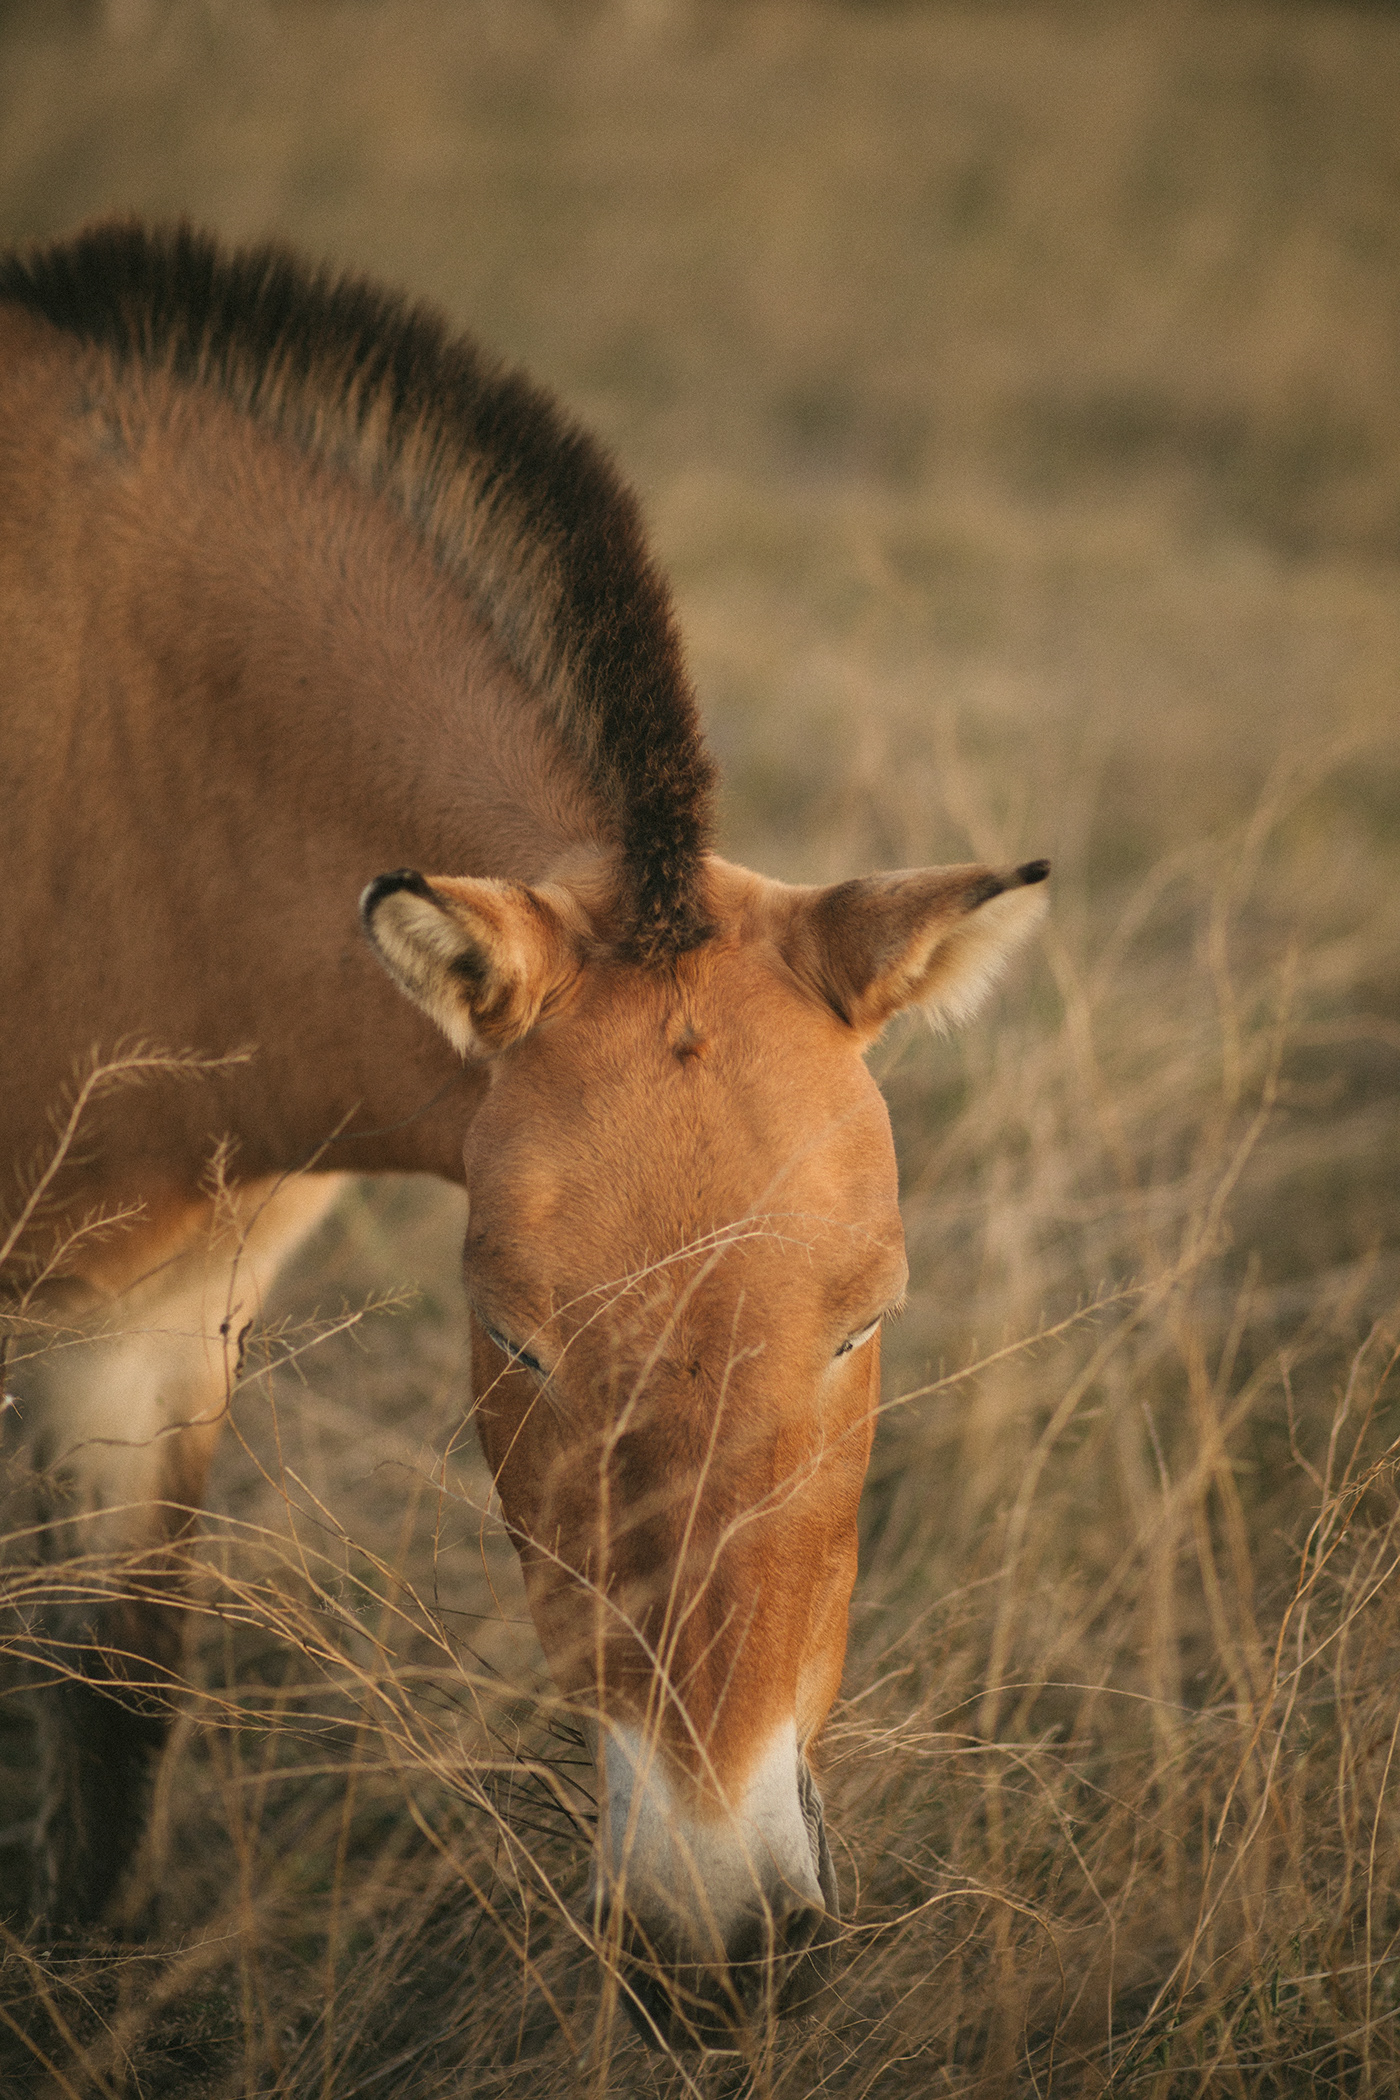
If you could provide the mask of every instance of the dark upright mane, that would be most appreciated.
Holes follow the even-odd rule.
[[[185,382],[209,385],[248,414],[391,501],[463,590],[579,757],[619,842],[635,919],[630,944],[639,961],[660,962],[705,938],[698,874],[710,827],[712,777],[667,589],[646,551],[636,501],[599,446],[523,376],[492,364],[436,314],[352,277],[314,270],[272,244],[229,252],[185,225],[155,231],[124,220],[104,224],[52,246],[0,256],[0,295],[127,363],[168,370]]]

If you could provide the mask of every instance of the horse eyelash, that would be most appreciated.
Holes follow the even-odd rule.
[[[546,1376],[544,1367],[538,1359],[522,1348],[514,1344],[501,1332],[483,1322],[483,1329],[487,1336],[513,1366],[518,1366],[542,1378]]]
[[[866,1338],[873,1338],[873,1332],[886,1323],[899,1317],[905,1309],[907,1302],[907,1291],[897,1300],[886,1306],[871,1325]],[[855,1335],[847,1337],[834,1353],[833,1360],[838,1360],[851,1352],[856,1343],[857,1336],[861,1335],[866,1330],[857,1330]]]

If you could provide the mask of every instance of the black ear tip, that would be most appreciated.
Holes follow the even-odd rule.
[[[1021,884],[1029,886],[1045,881],[1049,876],[1051,865],[1047,859],[1039,859],[1019,865],[1016,872]]]
[[[429,885],[418,870],[403,868],[377,876],[369,883],[361,895],[359,906],[361,919],[367,926],[377,906],[389,895],[403,890],[424,898],[431,898],[433,894]]]

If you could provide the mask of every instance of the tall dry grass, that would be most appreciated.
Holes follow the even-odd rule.
[[[590,1779],[550,1692],[469,1435],[454,1198],[407,1185],[362,1189],[309,1249],[239,1390],[202,1545],[187,1714],[165,1776],[145,1886],[160,1898],[149,1938],[46,1952],[11,1935],[0,1975],[0,2085],[55,2094],[878,2093],[1384,2093],[1399,2090],[1395,1404],[1400,910],[1400,396],[1396,196],[1400,26],[1387,11],[1343,6],[1183,8],[325,5],[10,9],[0,53],[0,216],[13,236],[59,230],[98,207],[186,208],[234,235],[275,229],[427,292],[564,389],[641,479],[678,592],[726,785],[726,850],[799,880],[942,858],[1054,855],[1054,911],[1042,950],[956,1043],[903,1029],[876,1054],[898,1133],[914,1285],[887,1360],[845,1691],[822,1756],[847,1918],[838,1981],[819,2012],[735,2059],[670,2063],[629,2039],[573,1920],[585,1873]],[[30,1813],[24,1722],[0,1701],[0,1827]],[[344,1318],[404,1282],[421,1290],[414,1312]]]

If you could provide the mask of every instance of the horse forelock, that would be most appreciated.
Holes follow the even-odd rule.
[[[604,450],[531,381],[491,360],[432,309],[386,292],[357,276],[312,268],[277,243],[227,250],[184,223],[153,229],[134,219],[102,222],[65,241],[0,255],[0,296],[108,355],[119,372],[138,368],[217,393],[254,421],[393,507],[482,619],[579,762],[600,832],[616,850],[625,891],[626,951],[642,964],[663,964],[707,938],[699,876],[712,829],[713,778],[668,589],[646,550],[637,501]]]

